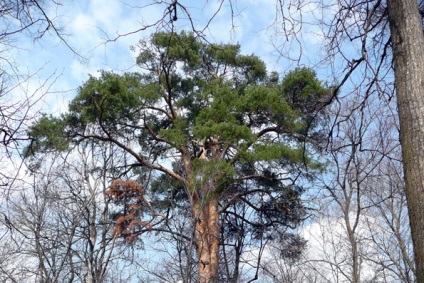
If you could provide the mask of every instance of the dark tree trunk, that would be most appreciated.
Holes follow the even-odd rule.
[[[398,103],[400,123],[400,136],[402,148],[407,198],[416,267],[417,282],[424,282],[424,36],[416,0],[388,0],[389,18],[393,47],[395,74],[395,84]]]

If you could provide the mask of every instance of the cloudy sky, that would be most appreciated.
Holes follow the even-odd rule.
[[[68,102],[76,93],[75,89],[87,79],[89,74],[94,75],[98,74],[98,70],[113,70],[117,72],[138,71],[134,64],[135,53],[130,50],[139,40],[147,37],[157,29],[151,28],[144,31],[134,32],[163,18],[164,13],[169,5],[170,0],[160,4],[151,4],[162,1],[124,0],[106,0],[72,1],[64,0],[62,6],[52,6],[47,11],[50,17],[54,19],[58,27],[63,27],[66,41],[81,57],[77,56],[53,34],[48,34],[40,40],[35,42],[23,36],[16,38],[21,49],[15,52],[20,73],[38,73],[24,86],[32,93],[39,89],[40,92],[48,92],[44,99],[43,108],[45,112],[59,113],[65,110]],[[266,0],[233,1],[233,7],[229,7],[229,1],[222,2],[218,0],[208,1],[197,1],[181,0],[178,2],[187,7],[196,30],[204,30],[205,38],[211,42],[221,42],[240,43],[243,53],[259,55],[268,65],[269,69],[283,73],[295,67],[294,62],[280,58],[274,46],[293,42],[276,34],[272,27],[276,17],[276,0]],[[301,51],[309,59],[301,62],[307,65],[314,64],[311,60],[320,49],[320,30],[304,27],[307,32],[299,39],[310,48]],[[187,15],[179,8],[176,25],[179,29],[192,30]],[[302,8],[305,17],[318,16],[315,6],[311,4]],[[299,50],[295,43],[288,49],[289,57],[297,57]],[[297,7],[287,11],[295,18],[299,12]],[[292,25],[286,21],[286,29]],[[208,28],[204,29],[211,18]],[[277,43],[272,39],[278,38]],[[219,13],[214,16],[219,8]]]
[[[112,70],[119,73],[127,71],[137,71],[134,61],[137,54],[131,51],[130,47],[136,45],[139,40],[146,38],[157,29],[153,27],[143,31],[135,32],[143,27],[157,23],[162,18],[171,0],[160,1],[148,0],[89,0],[83,1],[62,0],[63,5],[48,7],[47,12],[59,27],[63,27],[63,35],[68,45],[79,54],[74,54],[72,50],[53,34],[48,34],[38,41],[34,41],[23,35],[17,36],[15,45],[21,47],[13,52],[21,74],[36,74],[18,88],[13,93],[18,96],[23,92],[45,94],[39,106],[43,111],[57,115],[66,111],[68,102],[76,95],[76,89],[91,75],[96,76],[99,70]],[[228,0],[221,6],[222,0],[195,1],[179,0],[180,4],[187,8],[196,30],[203,31],[205,38],[211,42],[239,43],[244,54],[254,53],[262,58],[267,64],[270,70],[275,70],[283,74],[292,69],[299,63],[281,57],[299,58],[302,53],[300,64],[312,67],[317,70],[321,79],[326,79],[325,70],[320,70],[316,64],[320,59],[319,55],[322,51],[322,31],[315,25],[305,25],[296,42],[293,37],[284,37],[281,33],[284,27],[287,31],[299,31],[299,26],[294,22],[287,21],[275,23],[277,0],[233,0],[233,8]],[[312,2],[308,6],[286,8],[284,14],[292,19],[300,19],[300,9],[302,12],[302,21],[311,23],[322,17],[331,17],[331,14],[322,15]],[[315,237],[325,225],[320,226],[316,223],[307,227],[311,231],[304,231],[305,237],[316,246],[326,246]],[[178,19],[174,24],[181,30],[193,30],[187,15],[179,8]],[[339,223],[329,222],[334,229],[342,229]],[[300,50],[298,42],[305,48]]]

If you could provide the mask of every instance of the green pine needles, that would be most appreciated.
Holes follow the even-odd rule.
[[[200,246],[216,247],[200,234],[209,231],[222,240],[219,245],[224,245],[233,239],[229,236],[237,230],[233,226],[240,221],[233,221],[231,230],[200,226],[206,223],[220,225],[238,217],[246,225],[252,227],[245,232],[253,239],[269,236],[268,231],[282,231],[281,227],[295,227],[304,216],[305,211],[300,199],[302,188],[298,180],[307,172],[308,176],[322,165],[310,155],[318,147],[325,135],[322,124],[326,117],[323,106],[327,104],[330,91],[317,79],[314,71],[307,68],[296,68],[280,80],[277,73],[268,73],[264,62],[256,56],[240,54],[240,46],[228,44],[207,44],[196,38],[193,33],[156,33],[147,41],[141,41],[137,48],[141,51],[136,60],[141,69],[141,73],[128,73],[121,75],[103,71],[98,78],[92,76],[78,90],[78,94],[70,104],[68,113],[58,118],[45,116],[32,126],[30,133],[33,140],[32,147],[27,150],[28,154],[50,150],[62,151],[83,140],[92,140],[114,144],[123,151],[128,152],[129,164],[156,172],[145,190],[160,211],[167,208],[173,202],[180,202],[180,207],[191,210],[193,219],[201,219],[195,223],[198,257],[207,261],[206,249]],[[251,213],[248,219],[229,212],[230,208],[245,206]],[[215,251],[207,250],[212,261]]]

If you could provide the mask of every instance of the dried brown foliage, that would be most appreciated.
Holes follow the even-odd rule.
[[[117,214],[114,218],[116,222],[115,225],[115,235],[124,237],[128,244],[136,240],[137,229],[143,227],[151,230],[150,223],[141,220],[142,213],[146,203],[147,203],[144,198],[145,189],[137,182],[133,180],[128,180],[126,181],[119,179],[113,181],[110,187],[105,193],[105,195],[111,198],[114,203],[122,207],[122,211]]]

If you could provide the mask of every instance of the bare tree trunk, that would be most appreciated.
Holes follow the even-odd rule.
[[[351,252],[352,262],[352,270],[351,277],[352,275],[351,282],[354,283],[360,283],[360,260],[358,250],[358,240],[356,237],[354,229],[351,226],[348,212],[344,212],[345,217],[344,218],[348,235],[348,240],[349,238]],[[360,218],[356,218],[356,220],[354,226],[356,226],[357,220]]]
[[[197,247],[199,275],[199,283],[218,283],[219,249],[219,225],[218,200],[214,197],[197,204],[194,211],[196,219],[195,229],[195,233],[197,241]]]
[[[416,265],[416,272],[417,282],[424,282],[424,247],[423,243],[424,237],[424,51],[424,40],[423,31],[416,0],[388,0],[389,17],[394,58],[395,74],[395,84],[398,103],[400,122],[400,135],[405,175],[407,200],[410,219],[411,231],[414,247],[414,254]]]

